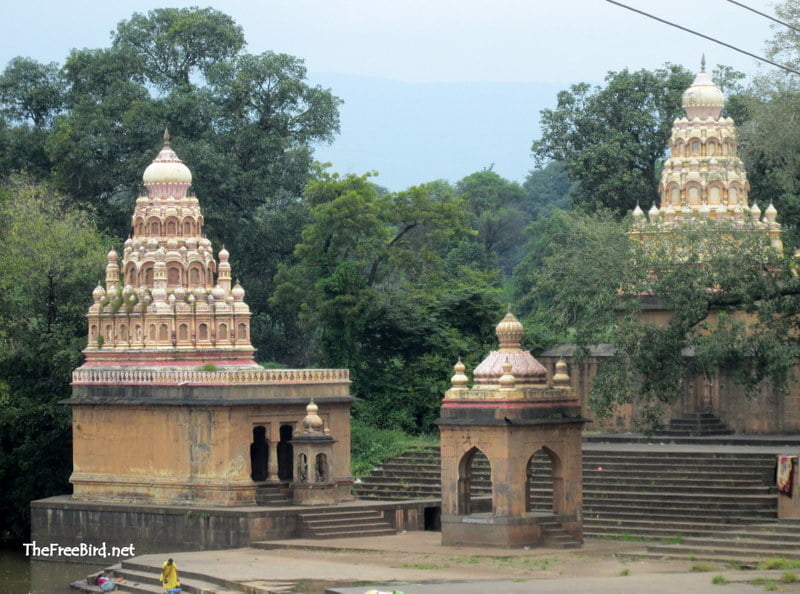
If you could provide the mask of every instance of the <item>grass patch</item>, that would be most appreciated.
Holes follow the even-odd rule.
[[[624,568],[626,569],[621,570],[619,575],[624,577],[630,575],[630,569],[628,568]]]
[[[673,544],[682,544],[682,535],[675,535],[671,537],[660,538],[659,541],[662,544],[668,545]]]
[[[758,564],[758,569],[764,570],[787,569],[800,569],[800,559],[788,559],[780,557],[774,557],[765,560]]]
[[[705,563],[698,563],[691,566],[690,571],[693,572],[709,572],[715,569],[715,566]]]
[[[619,541],[628,542],[646,542],[648,539],[645,537],[636,535],[632,535],[627,533],[620,534],[603,535],[600,539],[605,540]]]
[[[199,368],[199,371],[208,372],[214,372],[218,371],[218,367],[215,365],[211,363],[207,363],[205,364]]]
[[[711,583],[715,585],[724,585],[729,583],[729,580],[722,575],[717,575],[712,578]]]
[[[792,573],[785,573],[781,575],[780,581],[783,583],[794,583],[798,581],[798,577],[796,574]]]
[[[451,558],[451,561],[455,563],[466,564],[477,564],[481,562],[483,558],[475,556],[470,557],[457,557]]]
[[[402,454],[407,451],[425,447],[438,445],[438,436],[429,435],[417,436],[409,435],[400,430],[376,429],[357,419],[353,419],[351,423],[351,472],[354,477],[363,477],[369,475],[371,471],[385,459]]]
[[[404,568],[423,570],[428,570],[449,568],[451,566],[448,564],[422,563],[409,563],[398,566]]]

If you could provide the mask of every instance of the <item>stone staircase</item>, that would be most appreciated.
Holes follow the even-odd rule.
[[[260,483],[256,489],[256,504],[262,506],[291,505],[291,490],[286,486],[282,484]]]
[[[246,582],[238,583],[225,580],[199,573],[179,570],[182,592],[190,594],[277,594],[283,592],[289,593],[295,591],[295,584],[282,581],[250,583]],[[119,583],[115,591],[142,594],[163,594],[163,590],[160,580],[160,568],[138,562],[134,560],[128,560],[114,565],[106,569],[114,571],[117,576],[125,577],[123,582]],[[84,580],[71,583],[70,588],[80,591],[95,593],[100,592],[99,586],[90,586]]]
[[[717,531],[711,535],[683,537],[679,543],[665,544],[652,543],[647,546],[646,555],[661,558],[689,558],[711,561],[737,561],[752,564],[774,557],[800,559],[800,520],[775,520],[771,522],[744,525],[731,529]]]
[[[588,537],[625,537],[647,539],[673,539],[677,536],[704,536],[733,525],[758,523],[777,518],[777,497],[772,486],[775,456],[768,453],[745,453],[672,451],[656,448],[637,451],[633,448],[607,449],[585,444],[583,454],[584,500],[584,535]],[[356,486],[356,495],[362,499],[440,498],[440,461],[437,447],[414,451],[386,461]],[[532,511],[546,513],[552,509],[549,470],[539,462],[533,466],[534,485],[530,497]],[[485,460],[476,460],[473,466],[472,497],[490,495],[489,465]]]
[[[390,523],[385,520],[380,512],[371,510],[329,508],[315,511],[303,512],[299,514],[301,527],[300,538],[310,538],[321,539],[355,537],[393,535],[397,533]]]
[[[709,410],[697,411],[684,415],[683,417],[671,419],[667,428],[663,430],[657,431],[655,435],[661,437],[688,437],[732,435],[733,431],[722,422],[716,414]]]

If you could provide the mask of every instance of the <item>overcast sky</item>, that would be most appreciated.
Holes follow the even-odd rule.
[[[566,85],[579,81],[600,82],[609,70],[655,68],[668,61],[696,70],[702,53],[706,54],[709,65],[726,64],[751,74],[756,72],[756,63],[748,57],[631,12],[603,0],[491,0],[230,0],[214,2],[213,7],[229,14],[244,28],[249,52],[278,51],[304,58],[312,79],[317,75],[330,87],[333,74],[361,77],[376,77],[402,83],[556,83]],[[71,48],[108,46],[110,30],[134,12],[145,12],[153,8],[190,6],[199,2],[148,2],[125,0],[92,3],[44,0],[6,2],[0,22],[0,63],[20,54],[42,61],[62,62]],[[765,41],[771,34],[769,21],[725,0],[622,0],[626,3],[761,55]],[[523,160],[501,173],[520,180],[530,167],[528,151],[530,140],[539,133],[526,113],[525,147],[515,148]],[[359,162],[359,156],[347,155],[348,166],[363,171],[378,168],[391,179],[390,162]],[[417,179],[410,172],[386,185],[419,183],[430,173],[420,170]],[[767,0],[743,0],[746,5],[774,15]],[[342,146],[348,144],[348,119],[359,115],[343,112]],[[461,171],[445,168],[438,177],[459,176]],[[361,127],[382,129],[381,122],[377,121]],[[498,97],[497,109],[503,111],[502,97]],[[509,129],[521,125],[509,119]],[[482,155],[474,160],[488,164]],[[381,150],[371,146],[372,156]],[[349,143],[360,144],[351,136]],[[507,142],[499,137],[492,142]]]

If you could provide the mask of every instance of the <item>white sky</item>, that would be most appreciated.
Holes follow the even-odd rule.
[[[693,67],[705,51],[711,64],[724,63],[752,72],[752,59],[600,0],[222,0],[212,6],[230,15],[244,27],[251,53],[272,49],[305,58],[310,71],[381,77],[406,82],[501,81],[526,82],[571,82],[601,79],[609,69],[655,67],[669,61]],[[157,7],[197,5],[195,1],[148,2],[125,0],[86,3],[60,0],[30,0],[5,3],[0,28],[0,63],[20,54],[44,61],[61,61],[71,48],[107,46],[111,30],[134,11],[143,12]],[[624,0],[628,4],[715,36],[759,55],[770,32],[768,21],[725,0]],[[771,3],[764,0],[745,0],[751,7],[772,14]]]
[[[600,0],[220,0],[212,6],[232,16],[244,29],[249,52],[276,51],[298,56],[306,60],[311,79],[337,80],[324,73],[379,78],[408,83],[501,82],[569,84],[582,81],[601,82],[608,70],[655,68],[669,61],[696,71],[702,53],[706,54],[709,69],[723,63],[753,75],[758,70],[753,59]],[[445,164],[444,156],[420,153],[388,156],[406,150],[396,143],[384,151],[373,146],[363,155],[357,153],[364,140],[347,132],[365,126],[378,136],[396,126],[412,129],[415,123],[384,120],[357,121],[364,110],[343,112],[342,135],[321,156],[358,173],[376,168],[382,173],[378,181],[394,189],[439,177],[454,180],[492,162],[499,173],[520,181],[531,167],[529,142],[538,135],[537,111],[546,105],[531,105],[531,113],[510,114],[505,129],[522,128],[517,138],[484,136],[482,145],[494,145],[498,150],[469,156],[459,134],[470,122],[453,120],[454,145],[436,150],[460,154]],[[197,0],[172,2],[119,0],[89,3],[64,0],[20,0],[5,3],[0,24],[0,67],[18,54],[42,61],[62,62],[71,48],[108,47],[111,29],[134,12],[145,12],[156,7],[182,7],[200,4]],[[725,0],[621,0],[625,3],[761,55],[770,31],[769,21]],[[774,15],[768,0],[744,0],[749,6]],[[340,92],[332,82],[324,84],[353,107],[359,99]],[[496,106],[487,105],[486,110],[515,110],[498,96]],[[515,157],[502,155],[501,148],[514,153]],[[418,92],[428,93],[427,87],[415,86]]]

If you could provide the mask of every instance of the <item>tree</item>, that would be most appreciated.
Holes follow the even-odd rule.
[[[782,388],[800,350],[797,328],[800,317],[800,286],[793,262],[769,247],[765,234],[750,227],[738,228],[708,220],[687,224],[672,234],[653,235],[645,244],[633,241],[625,233],[626,227],[604,216],[572,214],[561,225],[563,230],[555,247],[541,256],[536,269],[521,270],[517,287],[530,299],[536,298],[557,330],[583,348],[599,342],[611,342],[617,354],[602,363],[593,383],[590,405],[601,416],[609,413],[614,404],[636,401],[645,405],[644,410],[675,398],[680,392],[681,381],[696,372],[712,375],[719,367],[734,370],[735,379],[753,395],[765,381]],[[658,299],[672,315],[664,325],[649,321],[641,312],[643,299]],[[694,352],[694,365],[688,365],[684,354],[688,348]]]
[[[506,274],[510,275],[514,267],[519,261],[524,228],[527,222],[523,206],[524,200],[524,189],[517,183],[506,180],[490,169],[485,169],[467,176],[456,184],[456,191],[465,202],[471,214],[471,224],[478,232],[477,239],[483,246],[487,253],[492,255]]]
[[[606,86],[594,88],[585,83],[573,84],[569,90],[558,93],[557,108],[541,110],[542,137],[533,143],[532,150],[539,165],[551,160],[563,161],[571,180],[579,183],[572,192],[573,203],[594,210],[605,206],[621,216],[633,209],[637,203],[648,204],[656,200],[659,169],[670,133],[672,122],[681,112],[681,95],[692,82],[691,74],[682,67],[666,64],[663,69],[611,72],[606,76]]]
[[[4,486],[0,493],[0,541],[21,540],[27,535],[30,500],[63,493],[69,489],[71,426],[68,407],[58,402],[69,396],[70,373],[79,363],[86,336],[84,319],[88,296],[102,271],[103,259],[108,243],[97,231],[91,214],[71,206],[66,198],[26,178],[14,177],[0,189],[0,231],[4,245],[0,259],[0,477]]]
[[[526,194],[525,209],[530,220],[534,220],[540,217],[547,217],[556,209],[566,210],[571,206],[571,196],[575,189],[574,184],[570,179],[564,163],[557,161],[550,161],[546,165],[540,166],[529,172],[523,185]]]
[[[448,254],[471,234],[463,204],[448,185],[437,181],[395,193],[380,193],[367,176],[340,176],[323,172],[306,189],[305,197],[310,209],[310,219],[295,250],[295,263],[281,267],[275,279],[277,288],[270,305],[287,320],[294,312],[299,341],[304,347],[301,363],[351,368],[353,394],[365,400],[356,413],[376,426],[397,427],[416,432],[431,430],[447,378],[458,355],[485,352],[475,344],[483,345],[502,308],[499,289],[491,284],[495,278],[466,266],[447,269]]]
[[[151,10],[145,15],[136,12],[129,20],[120,22],[112,36],[114,49],[121,53],[135,56],[137,60],[137,69],[149,81],[166,91],[171,91],[177,88],[189,88],[192,84],[192,78],[198,75],[205,75],[210,66],[234,58],[246,44],[241,27],[230,17],[215,9],[191,7],[178,9],[168,8]]]

